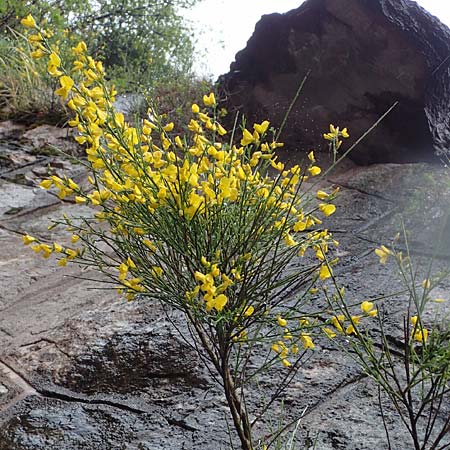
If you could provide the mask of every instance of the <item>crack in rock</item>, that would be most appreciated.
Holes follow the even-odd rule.
[[[58,344],[58,343],[53,340],[44,337],[34,341],[24,344],[21,345],[20,348],[28,347],[34,345],[36,345],[42,342],[47,343],[52,345],[59,351],[67,357],[71,359],[71,355],[63,350],[62,350]]]
[[[10,365],[0,359],[0,374],[6,376],[11,383],[20,388],[21,392],[4,405],[0,405],[0,412],[4,412],[19,401],[31,395],[46,398],[55,399],[68,402],[83,403],[93,405],[102,405],[109,406],[120,409],[124,411],[141,414],[153,412],[145,406],[136,406],[128,404],[128,402],[122,402],[101,398],[89,398],[89,396],[79,394],[66,390],[60,391],[46,387],[35,387],[22,375]]]
[[[316,402],[307,408],[301,417],[305,417],[314,412],[318,409],[323,408],[325,404],[331,402],[335,396],[349,389],[352,389],[355,384],[364,379],[368,377],[365,373],[361,373],[352,377],[348,380],[344,380],[329,391],[325,394],[324,398]]]

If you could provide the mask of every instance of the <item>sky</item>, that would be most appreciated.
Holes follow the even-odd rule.
[[[236,53],[245,47],[247,41],[253,33],[255,25],[262,15],[276,12],[283,13],[300,6],[304,0],[202,0],[191,10],[186,13],[187,19],[192,22],[198,42],[197,49],[199,53],[195,69],[198,74],[216,79],[219,75],[227,73]],[[416,0],[420,5],[438,18],[450,27],[450,0]]]

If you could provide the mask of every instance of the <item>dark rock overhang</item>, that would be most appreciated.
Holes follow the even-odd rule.
[[[325,150],[322,135],[331,123],[349,128],[353,139],[359,138],[395,101],[399,102],[395,109],[350,156],[357,163],[428,161],[435,159],[435,152],[442,152],[450,148],[450,30],[438,20],[411,0],[307,0],[297,9],[284,14],[275,14],[263,16],[244,50],[240,51],[231,65],[229,73],[220,78],[220,87],[229,111],[241,111],[252,121],[268,119],[276,126],[280,125],[302,79],[310,71],[307,82],[293,110],[282,136],[289,152],[304,152],[320,144]]]

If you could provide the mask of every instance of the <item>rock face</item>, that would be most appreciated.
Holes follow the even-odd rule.
[[[303,78],[310,71],[306,84],[292,111],[282,136],[290,152],[304,152],[317,146],[330,123],[348,128],[354,141],[375,122],[397,100],[399,105],[350,156],[356,163],[365,164],[380,162],[415,162],[433,159],[435,151],[444,151],[450,145],[450,30],[411,0],[307,0],[297,9],[287,13],[263,16],[244,50],[238,53],[229,73],[221,77],[220,86],[229,110],[243,112],[251,122],[269,118],[275,126],[279,126]]]
[[[225,397],[191,346],[186,321],[178,312],[165,310],[150,298],[140,298],[131,303],[120,301],[111,289],[99,290],[95,271],[70,265],[63,269],[37,258],[21,241],[20,234],[28,232],[47,242],[71,242],[63,226],[48,230],[50,221],[65,214],[81,216],[93,212],[38,188],[39,182],[46,173],[67,175],[82,184],[87,174],[66,158],[40,154],[20,141],[23,130],[13,124],[0,124],[0,133],[5,129],[0,148],[0,450],[212,450],[231,448],[227,428],[230,423]],[[330,172],[318,187],[327,191],[340,186],[339,209],[323,223],[341,242],[335,254],[341,259],[335,269],[350,304],[398,291],[398,274],[394,267],[381,266],[372,250],[381,243],[389,243],[400,227],[398,213],[403,213],[405,226],[414,238],[409,249],[413,256],[424,258],[417,280],[424,279],[438,234],[450,208],[450,187],[447,169],[426,164],[387,164],[352,168],[346,171]],[[260,435],[277,423],[296,423],[300,416],[294,449],[316,448],[322,450],[368,450],[387,448],[382,418],[377,407],[377,389],[350,357],[323,337],[316,341],[316,348],[304,362],[289,388],[259,428],[255,427],[255,435]],[[401,340],[404,309],[408,297],[395,295],[382,303],[386,313],[388,337],[394,342]],[[258,411],[278,386],[276,382],[280,367],[262,374],[246,395],[253,411]],[[387,403],[384,413],[391,435],[392,449],[410,450],[412,445],[399,418]],[[449,301],[433,304],[424,319],[427,324],[436,317],[449,317]],[[447,229],[447,242],[440,247],[438,255],[441,261],[450,261],[450,233]],[[436,298],[448,298],[450,279],[432,291]],[[299,256],[286,266],[287,272],[305,263]],[[298,291],[284,294],[298,303]],[[264,351],[251,360],[252,365],[265,356]],[[319,292],[314,300],[313,309],[323,298]],[[450,434],[442,444],[450,444]]]

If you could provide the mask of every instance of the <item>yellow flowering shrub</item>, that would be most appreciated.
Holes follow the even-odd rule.
[[[321,173],[312,151],[305,167],[287,167],[277,159],[276,149],[284,145],[277,141],[268,121],[228,131],[219,122],[220,112],[213,92],[204,96],[202,105],[192,104],[192,117],[184,130],[178,130],[168,118],[153,111],[137,125],[131,126],[113,106],[115,91],[107,85],[103,65],[90,56],[82,41],[72,48],[74,59],[70,66],[66,66],[47,37],[48,33],[38,27],[30,16],[22,22],[41,38],[32,38],[34,58],[46,58],[48,72],[58,83],[56,93],[74,114],[68,125],[78,130],[77,141],[86,147],[89,186],[85,189],[70,178],[53,176],[41,182],[42,189],[54,189],[61,200],[70,196],[77,204],[91,206],[93,215],[77,221],[65,216],[54,224],[66,227],[71,235],[70,248],[58,243],[47,243],[29,235],[23,236],[24,243],[46,258],[54,257],[60,266],[75,262],[93,266],[108,277],[117,286],[117,291],[131,301],[138,295],[148,297],[184,312],[207,359],[213,364],[224,386],[234,423],[244,448],[251,448],[251,433],[246,412],[236,390],[246,379],[243,349],[251,350],[253,342],[266,342],[269,356],[264,364],[281,363],[280,368],[294,366],[305,350],[314,350],[313,332],[320,324],[306,317],[294,318],[284,293],[294,287],[307,293],[316,280],[326,280],[332,276],[332,264],[325,259],[329,248],[338,244],[327,230],[318,228],[323,218],[332,215],[337,209],[332,203],[337,191],[311,193],[304,183]],[[294,257],[302,257],[311,254],[295,271],[286,271],[286,267]]]

